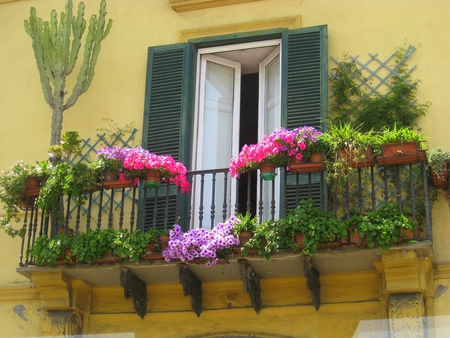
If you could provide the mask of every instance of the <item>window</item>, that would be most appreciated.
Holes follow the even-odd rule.
[[[149,48],[144,121],[144,143],[150,151],[161,154],[170,154],[184,163],[190,169],[211,169],[227,167],[231,156],[236,156],[243,143],[252,143],[280,126],[292,128],[302,125],[320,126],[320,118],[325,116],[327,88],[326,25],[310,28],[266,34],[243,34],[231,37],[201,39],[196,42]],[[230,201],[235,194],[229,191]],[[281,199],[284,194],[277,194]],[[280,205],[286,201],[279,200]]]

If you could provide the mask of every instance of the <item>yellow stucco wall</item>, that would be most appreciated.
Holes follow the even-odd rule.
[[[447,140],[450,119],[449,108],[450,104],[448,68],[448,56],[450,52],[450,2],[441,0],[391,0],[369,1],[347,0],[264,0],[237,5],[182,12],[176,12],[170,7],[169,0],[107,0],[108,18],[115,20],[110,34],[103,42],[92,86],[79,99],[75,106],[65,112],[63,130],[77,130],[83,138],[92,137],[98,127],[106,127],[101,118],[112,118],[121,125],[134,121],[138,129],[142,126],[147,55],[147,47],[177,43],[180,30],[186,30],[293,16],[301,16],[301,27],[328,24],[328,56],[340,57],[345,51],[366,61],[368,53],[378,53],[381,59],[385,59],[405,41],[419,47],[408,65],[418,65],[412,76],[422,81],[417,97],[420,102],[433,102],[425,118],[420,119],[420,125],[429,139],[429,146],[439,146],[450,152],[450,145]],[[31,163],[45,158],[50,139],[51,110],[44,101],[30,40],[23,27],[23,20],[27,18],[31,6],[36,7],[39,16],[47,18],[52,9],[63,10],[63,1],[59,0],[11,1],[0,1],[0,170],[5,170],[19,158]],[[314,337],[314,328],[321,327],[326,331],[337,326],[343,334],[333,333],[337,337],[348,337],[353,331],[349,328],[361,319],[384,318],[378,303],[370,301],[367,309],[361,310],[355,305],[330,304],[322,307],[319,314],[310,307],[301,307],[294,302],[287,308],[272,307],[257,316],[249,309],[207,311],[198,319],[192,312],[170,313],[179,324],[193,321],[205,328],[228,327],[230,322],[247,321],[252,329],[257,331],[271,319],[280,334],[290,321],[304,328],[305,337]],[[20,240],[10,238],[0,232],[0,254],[2,264],[0,276],[0,315],[7,328],[0,330],[1,337],[38,335],[42,316],[36,294],[28,280],[15,272],[20,250]],[[122,330],[134,330],[138,328],[146,332],[150,326],[163,335],[168,329],[165,313],[150,314],[142,321],[136,314],[114,315],[115,326],[111,327],[103,308],[90,316],[88,324],[91,333],[114,332],[119,325]],[[450,220],[448,203],[442,198],[433,210],[433,221],[435,260],[437,264],[450,264]],[[436,302],[435,315],[449,315],[448,294],[444,293]],[[98,1],[86,2],[86,17],[98,11]],[[350,290],[338,286],[337,290],[324,288],[326,298],[344,291],[351,294]],[[450,279],[446,274],[440,274],[435,285],[450,286]],[[271,295],[275,287],[265,280],[264,296]],[[26,295],[20,299],[7,296],[21,294]],[[25,309],[20,313],[18,305],[23,305]],[[369,286],[361,294],[373,289]],[[186,335],[200,332],[189,331]]]

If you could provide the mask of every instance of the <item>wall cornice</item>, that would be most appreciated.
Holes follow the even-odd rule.
[[[249,2],[262,1],[260,0],[169,0],[172,9],[178,12],[188,11],[202,9],[231,5],[245,3]]]
[[[277,29],[277,28],[296,29],[301,27],[301,16],[289,16],[291,17],[286,17],[240,23],[225,25],[204,27],[179,31],[179,35],[178,42],[181,43],[186,42],[192,39],[214,36],[238,33],[262,30]]]

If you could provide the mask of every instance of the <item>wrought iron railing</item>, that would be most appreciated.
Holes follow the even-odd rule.
[[[372,167],[358,168],[350,175],[340,199],[334,189],[326,185],[326,172],[293,174],[280,167],[276,180],[265,182],[260,178],[257,171],[242,175],[240,179],[230,179],[228,168],[212,170],[191,171],[186,174],[191,184],[189,193],[181,193],[179,188],[166,182],[157,189],[147,189],[143,181],[138,186],[106,190],[100,184],[98,188],[87,193],[88,199],[83,206],[75,205],[68,195],[61,198],[61,207],[64,217],[59,219],[59,223],[55,223],[51,216],[39,210],[35,202],[36,196],[27,196],[27,206],[24,210],[23,225],[24,232],[19,265],[26,266],[33,261],[29,251],[38,236],[53,236],[61,229],[70,229],[76,234],[91,228],[102,228],[127,229],[132,232],[139,228],[144,231],[149,228],[170,229],[176,223],[186,230],[195,227],[211,228],[219,222],[223,222],[233,214],[250,212],[261,220],[282,218],[304,198],[312,198],[319,209],[332,211],[343,218],[350,216],[354,213],[375,209],[384,201],[391,200],[398,204],[400,209],[410,214],[421,226],[420,239],[431,239],[431,213],[430,192],[426,170],[426,163],[422,163],[388,167]]]

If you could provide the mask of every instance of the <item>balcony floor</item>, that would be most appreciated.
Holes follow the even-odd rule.
[[[80,279],[92,286],[107,286],[120,285],[120,277],[121,267],[127,267],[136,275],[147,284],[179,283],[178,270],[178,262],[167,262],[162,259],[157,260],[145,260],[137,262],[130,261],[108,264],[94,264],[66,265],[47,267],[37,266],[19,267],[16,271],[29,279],[34,272],[45,272],[60,270],[71,279]],[[303,276],[303,269],[302,254],[289,251],[272,254],[270,260],[263,259],[256,255],[251,255],[243,257],[237,255],[230,258],[226,264],[218,264],[208,268],[202,264],[189,263],[189,267],[199,279],[204,282],[220,280],[240,280],[238,259],[245,258],[259,276],[261,278],[292,277]],[[379,248],[340,247],[336,248],[319,250],[313,257],[313,263],[321,275],[340,273],[348,273],[364,271],[375,271],[374,261],[381,261],[381,254]],[[432,256],[432,244],[428,241],[391,246],[389,250],[413,250],[418,253],[418,256],[423,258]]]

